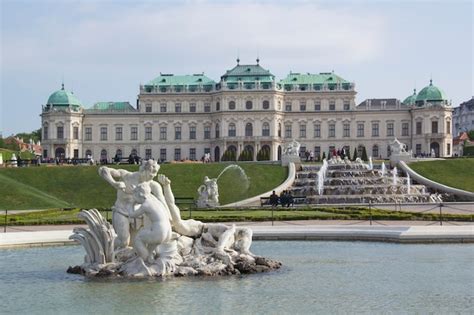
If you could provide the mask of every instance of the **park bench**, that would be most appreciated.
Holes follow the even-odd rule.
[[[306,204],[307,202],[306,197],[293,197],[293,201],[292,205],[302,204]],[[261,207],[268,206],[270,206],[270,197],[260,197],[260,203]],[[281,205],[281,203],[278,204]]]

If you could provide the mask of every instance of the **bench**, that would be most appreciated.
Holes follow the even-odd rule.
[[[292,197],[293,201],[291,205],[302,204],[306,204],[307,202],[306,197]],[[270,206],[270,197],[260,197],[260,203],[261,207],[266,206]],[[281,205],[280,200],[278,204]]]

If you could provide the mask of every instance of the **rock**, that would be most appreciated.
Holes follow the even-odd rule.
[[[85,273],[85,272],[81,266],[75,266],[73,267],[69,266],[67,270],[67,273],[75,274],[79,274],[84,275]]]

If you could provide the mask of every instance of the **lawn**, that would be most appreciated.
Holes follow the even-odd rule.
[[[411,163],[409,165],[413,170],[425,177],[445,185],[469,191],[474,192],[474,159],[470,158],[459,158],[457,159],[452,159],[435,161],[431,161]]]
[[[0,209],[32,209],[72,207],[77,208],[110,208],[115,200],[116,191],[99,176],[97,166],[56,166],[50,167],[43,166],[39,167],[15,168],[0,169]],[[287,168],[277,165],[250,163],[242,163],[241,166],[249,178],[248,185],[236,170],[230,170],[224,173],[218,181],[221,205],[257,195],[270,190],[284,181],[287,175]],[[173,191],[176,197],[193,197],[197,199],[197,189],[202,183],[205,175],[211,178],[217,177],[228,164],[210,163],[212,164],[162,164],[160,172],[171,178]],[[139,167],[135,165],[125,165],[119,167],[135,172]]]

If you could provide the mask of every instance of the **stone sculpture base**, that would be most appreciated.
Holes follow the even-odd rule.
[[[82,243],[87,251],[82,265],[68,268],[67,273],[81,274],[88,277],[127,277],[134,278],[176,276],[211,276],[249,274],[269,271],[281,268],[281,262],[254,255],[249,251],[252,239],[252,231],[248,228],[238,227],[215,223],[204,223],[188,219],[188,223],[201,224],[201,229],[191,237],[173,232],[171,240],[155,248],[152,255],[146,261],[137,255],[136,250],[130,247],[113,251],[113,246],[115,237],[112,226],[105,220],[96,209],[87,211],[83,210],[79,216],[85,219],[90,229],[79,228],[69,237]]]
[[[291,162],[295,163],[295,165],[301,164],[301,160],[299,156],[297,155],[282,155],[282,161],[281,159],[282,165],[283,166],[288,166]]]

